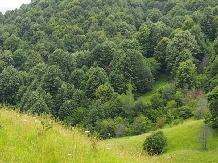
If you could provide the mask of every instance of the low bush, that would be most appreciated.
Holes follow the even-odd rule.
[[[158,131],[147,137],[143,145],[143,149],[150,155],[157,155],[163,152],[164,150],[167,146],[167,138],[164,136],[163,131]]]

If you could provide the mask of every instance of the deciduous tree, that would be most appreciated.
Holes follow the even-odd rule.
[[[187,61],[183,62],[180,63],[178,68],[176,72],[176,85],[181,88],[182,88],[187,85],[189,88],[193,88],[195,85],[196,68],[196,67],[191,60],[185,60]]]
[[[20,86],[22,86],[23,82],[23,78],[19,71],[14,68],[15,67],[10,66],[8,67],[7,67],[1,72],[0,77],[0,99],[2,103],[16,104],[16,95],[18,92]]]

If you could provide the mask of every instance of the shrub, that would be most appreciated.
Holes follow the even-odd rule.
[[[191,107],[187,106],[184,106],[177,108],[173,110],[173,116],[177,118],[187,119],[193,116],[193,113],[192,112],[194,111]]]
[[[203,125],[201,129],[200,129],[198,138],[200,143],[201,143],[202,147],[203,150],[207,150],[207,147],[208,141],[212,134],[212,131],[210,127],[206,124],[204,126]]]
[[[115,135],[116,137],[120,137],[125,136],[126,132],[126,128],[124,124],[118,124],[115,129]]]
[[[159,119],[157,122],[157,127],[159,128],[163,128],[163,127],[165,124],[165,119]]]
[[[150,155],[157,155],[163,152],[163,151],[167,146],[167,138],[164,136],[163,131],[158,131],[147,137],[143,145],[143,149]]]
[[[192,114],[193,109],[191,107],[187,106],[183,106],[179,108],[178,109],[179,118],[187,119],[193,116],[193,112]]]
[[[141,115],[135,118],[131,128],[134,135],[135,133],[136,135],[148,132],[152,127],[152,123],[151,122],[148,118],[143,115]]]
[[[115,127],[116,129],[115,122],[111,119],[106,119],[102,121],[98,120],[96,123],[95,130],[96,128],[96,130],[99,134],[100,138],[105,139],[112,138],[110,137],[115,137]]]

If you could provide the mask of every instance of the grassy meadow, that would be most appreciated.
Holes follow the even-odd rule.
[[[164,133],[168,140],[168,146],[164,153],[159,156],[148,157],[149,162],[178,163],[214,163],[218,161],[218,154],[217,156],[218,148],[218,131],[213,131],[208,143],[208,150],[203,151],[201,145],[198,140],[199,132],[203,124],[203,120],[188,120],[176,126],[169,127],[162,129]],[[152,133],[147,133],[137,136],[128,137],[106,140],[105,142],[119,150],[127,150],[133,153],[145,153],[142,149],[142,145],[146,137]]]
[[[152,97],[160,88],[165,86],[165,84],[166,86],[168,82],[167,75],[165,74],[159,74],[158,76],[158,80],[155,81],[152,87],[152,90],[151,90],[147,92],[142,96],[143,100],[147,103],[150,102],[150,101]]]
[[[214,131],[211,138],[209,139],[208,150],[204,151],[201,150],[201,146],[197,140],[199,130],[203,124],[202,120],[188,120],[176,126],[168,127],[162,129],[165,135],[168,139],[168,147],[162,155],[158,156],[147,156],[142,149],[142,145],[148,133],[137,136],[118,138],[101,141],[86,135],[84,131],[73,128],[65,128],[58,123],[53,121],[49,118],[38,117],[20,113],[7,109],[0,109],[0,163],[29,163],[27,162],[36,163],[66,163],[70,162],[81,163],[145,163],[185,163],[215,163],[218,159],[218,132]]]
[[[48,118],[36,117],[29,115],[25,114],[21,114],[17,112],[6,109],[0,109],[0,163],[64,163],[73,163],[71,162],[80,163],[109,163],[113,162],[117,163],[130,162],[140,162],[136,156],[132,156],[120,150],[119,153],[115,153],[107,147],[105,143],[101,142],[94,138],[86,136],[88,135],[83,131],[73,128],[66,129],[56,122],[55,122]],[[142,161],[145,159],[143,157]]]

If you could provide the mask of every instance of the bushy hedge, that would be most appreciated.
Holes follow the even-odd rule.
[[[164,136],[163,131],[158,131],[147,137],[143,145],[143,149],[150,155],[157,155],[163,152],[164,150],[167,146],[167,138]]]

